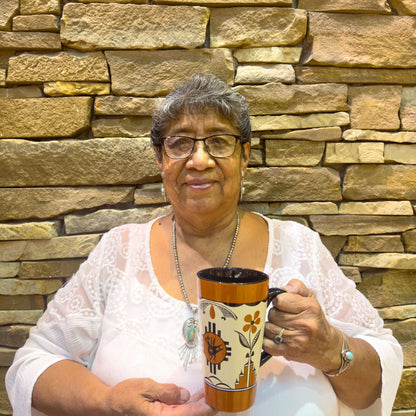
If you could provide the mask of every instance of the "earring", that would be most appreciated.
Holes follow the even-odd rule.
[[[246,189],[244,186],[244,171],[242,171],[241,174],[240,192],[240,202],[243,202],[243,197],[245,193]]]
[[[163,196],[164,202],[168,202],[167,197],[164,186],[163,182],[161,187],[160,190],[160,191],[162,195]]]

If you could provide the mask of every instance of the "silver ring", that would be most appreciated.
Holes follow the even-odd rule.
[[[274,337],[274,341],[276,344],[280,344],[283,343],[283,337],[285,330],[285,328],[282,328],[279,333],[279,334]]]

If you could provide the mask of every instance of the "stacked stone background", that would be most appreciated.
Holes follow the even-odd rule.
[[[4,387],[4,375],[18,347],[22,345],[53,294],[73,274],[107,229],[126,222],[144,222],[169,211],[160,194],[160,177],[149,142],[152,111],[157,101],[194,72],[216,73],[248,98],[254,137],[249,171],[245,179],[245,206],[269,216],[298,221],[317,231],[341,267],[375,306],[404,348],[405,365],[393,415],[415,416],[416,400],[416,61],[416,3],[412,0],[191,0],[175,1],[107,0],[0,0],[0,415],[12,414]]]

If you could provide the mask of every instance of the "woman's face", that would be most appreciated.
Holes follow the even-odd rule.
[[[177,215],[187,216],[192,213],[208,214],[213,213],[224,215],[235,210],[239,198],[241,183],[241,175],[246,169],[248,162],[250,147],[250,143],[245,143],[242,148],[238,140],[232,156],[225,158],[215,158],[206,153],[203,141],[197,141],[192,154],[187,159],[170,159],[163,150],[161,159],[158,164],[163,176],[165,191]],[[163,136],[186,136],[199,139],[216,134],[225,133],[239,135],[238,131],[228,119],[214,112],[209,112],[205,114],[196,114],[184,115],[178,120],[172,121]]]

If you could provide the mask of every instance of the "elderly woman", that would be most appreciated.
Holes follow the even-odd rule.
[[[106,233],[88,259],[65,287],[58,292],[24,346],[18,352],[7,376],[7,388],[16,416],[37,415],[209,415],[217,413],[204,402],[200,344],[186,344],[182,328],[187,320],[195,316],[197,299],[196,274],[200,269],[225,266],[252,268],[270,275],[270,285],[284,287],[287,291],[278,297],[269,310],[263,349],[274,356],[260,370],[256,402],[247,413],[254,415],[390,415],[401,373],[402,363],[401,348],[367,300],[356,289],[354,283],[344,276],[314,232],[294,222],[273,220],[238,208],[243,179],[248,165],[251,133],[247,106],[244,98],[213,75],[198,75],[166,97],[156,111],[151,136],[164,185],[164,192],[172,207],[172,213],[145,224],[124,225]]]

